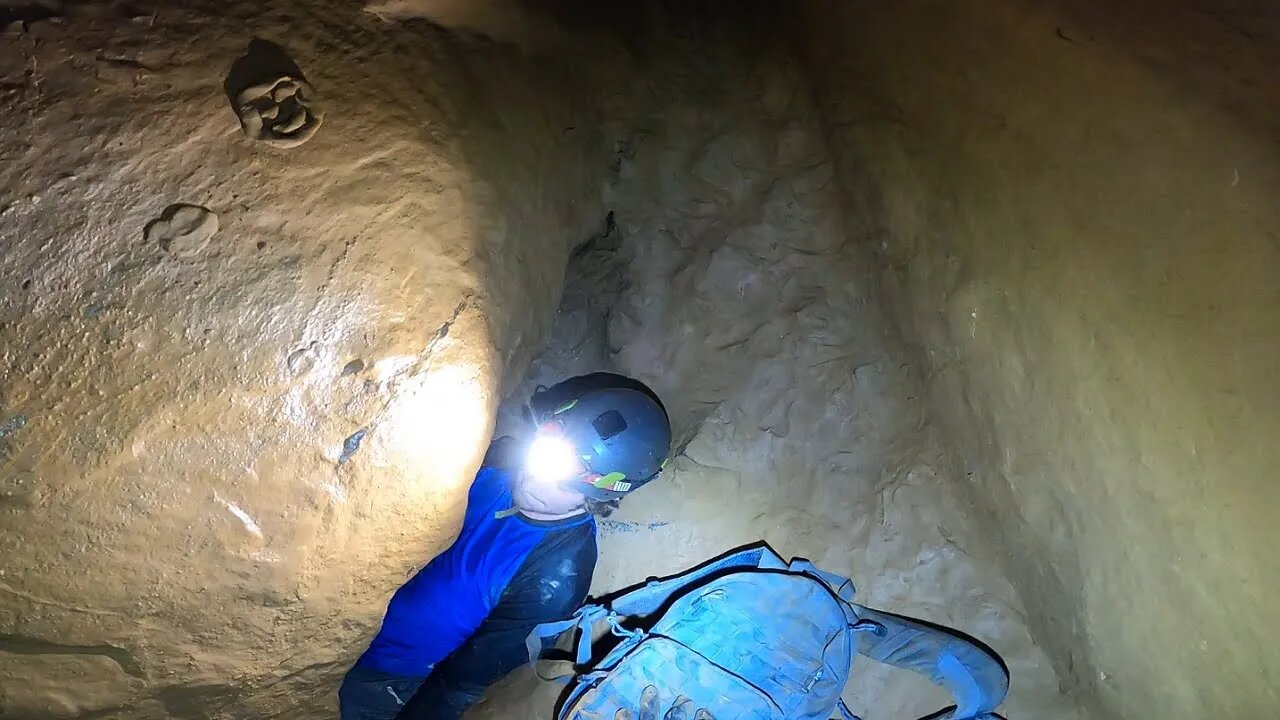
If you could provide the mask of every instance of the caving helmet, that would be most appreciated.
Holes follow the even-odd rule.
[[[528,404],[538,428],[526,459],[526,469],[541,480],[560,483],[593,499],[604,501],[617,499],[653,480],[667,464],[672,440],[671,425],[662,403],[649,387],[634,378],[601,372],[571,378],[550,388],[539,388]]]

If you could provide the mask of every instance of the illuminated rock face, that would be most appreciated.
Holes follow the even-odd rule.
[[[424,28],[401,28],[340,7],[286,19],[254,10],[258,31],[277,40],[328,103],[326,120],[304,146],[283,150],[246,140],[223,88],[224,77],[253,37],[234,16],[163,11],[152,25],[89,7],[60,23],[34,22],[0,50],[4,127],[0,143],[0,348],[0,705],[11,718],[103,712],[128,717],[209,717],[221,713],[323,713],[340,672],[363,648],[393,588],[452,537],[466,483],[487,443],[504,374],[526,365],[554,311],[568,250],[604,220],[599,191],[614,149],[586,129],[599,124],[567,100],[571,74],[559,63],[522,61],[514,51]],[[130,57],[148,69],[94,60],[98,55]],[[485,76],[485,67],[512,60],[502,76]],[[114,28],[102,51],[98,27]]]
[[[1003,1],[969,10],[898,4],[797,3],[772,13],[617,8],[396,0],[371,7],[223,2],[206,12],[75,5],[59,23],[26,5],[0,2],[0,18],[28,18],[0,40],[0,717],[331,717],[337,680],[376,628],[388,596],[455,533],[466,485],[493,430],[524,433],[520,404],[532,388],[584,370],[611,369],[644,378],[666,399],[682,449],[667,473],[602,523],[597,593],[667,573],[756,539],[853,577],[862,602],[956,626],[992,644],[1012,669],[1011,718],[1266,716],[1275,706],[1277,582],[1267,540],[1275,497],[1277,247],[1274,99],[1265,100],[1265,23],[1243,35],[1205,24],[1174,0],[1156,23],[1111,9]],[[869,719],[926,714],[945,700],[912,677],[862,665],[846,696]],[[305,81],[309,109],[277,124],[303,142],[253,142],[241,130],[242,92],[285,76]],[[474,712],[477,718],[547,718],[556,693],[518,672]],[[267,39],[286,57],[252,63],[254,37]],[[1191,64],[1177,48],[1223,61]]]

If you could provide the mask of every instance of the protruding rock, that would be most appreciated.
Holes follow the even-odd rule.
[[[264,142],[272,146],[286,148],[295,147],[309,140],[320,126],[324,116],[315,107],[313,88],[306,82],[286,75],[269,82],[252,86],[240,92],[236,98],[236,111],[245,135],[252,140]]]

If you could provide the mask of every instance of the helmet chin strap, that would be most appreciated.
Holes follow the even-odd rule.
[[[568,512],[557,514],[539,512],[513,507],[501,511],[495,512],[494,519],[503,519],[517,514],[521,514],[532,520],[545,521],[553,521],[571,518],[587,513],[585,505]]]

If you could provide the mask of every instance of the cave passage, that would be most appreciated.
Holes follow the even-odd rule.
[[[1047,0],[740,3],[419,0],[218,2],[0,0],[0,718],[335,718],[337,683],[376,633],[391,593],[457,536],[470,483],[493,436],[528,436],[527,401],[536,388],[600,369],[640,378],[662,398],[674,432],[673,457],[659,478],[599,521],[594,596],[682,570],[757,541],[852,579],[858,602],[962,630],[998,651],[1011,673],[1007,718],[1265,718],[1280,710],[1280,585],[1273,518],[1280,507],[1280,282],[1280,16],[1263,2]],[[946,694],[899,669],[859,660],[843,697],[866,720],[924,716],[947,702]],[[549,719],[559,691],[521,669],[494,687],[467,717]]]

